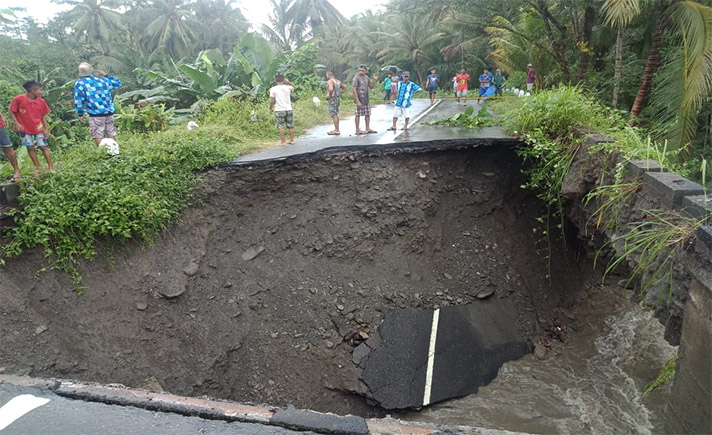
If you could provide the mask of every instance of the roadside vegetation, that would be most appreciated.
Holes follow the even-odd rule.
[[[563,229],[564,222],[562,184],[577,153],[589,152],[599,160],[602,171],[598,184],[583,200],[597,206],[591,228],[607,232],[612,238],[599,252],[609,251],[615,246],[606,266],[604,277],[622,265],[631,266],[628,282],[638,281],[641,294],[656,286],[664,286],[669,289],[658,303],[664,303],[673,296],[674,268],[676,259],[694,236],[699,227],[708,223],[710,218],[692,219],[677,212],[658,210],[644,210],[644,220],[627,222],[620,218],[621,210],[630,205],[634,195],[642,186],[640,180],[626,178],[625,164],[632,159],[654,159],[671,170],[695,179],[709,188],[709,162],[703,155],[697,168],[682,163],[679,157],[683,149],[668,149],[666,142],[660,143],[652,140],[649,132],[628,124],[626,114],[598,103],[581,88],[562,86],[524,98],[511,98],[494,103],[494,110],[502,113],[501,122],[505,129],[520,136],[526,144],[518,148],[518,152],[525,162],[526,184],[521,187],[534,190],[547,207],[547,211],[540,219],[542,225],[539,229],[547,243],[551,243],[549,231],[553,228]],[[582,147],[586,131],[611,138],[615,141],[588,148]]]

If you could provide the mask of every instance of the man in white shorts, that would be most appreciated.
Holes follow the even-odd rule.
[[[457,84],[456,89],[456,99],[458,106],[462,97],[463,100],[463,105],[466,105],[468,91],[468,87],[470,79],[470,75],[467,73],[466,68],[462,68],[461,72],[456,75]]]
[[[391,131],[395,131],[398,118],[402,117],[405,118],[405,124],[403,130],[407,132],[410,115],[410,108],[412,105],[412,97],[414,93],[423,90],[420,86],[410,81],[410,73],[406,71],[402,73],[403,81],[399,82],[396,91],[396,99],[394,111],[392,127],[387,130]]]
[[[536,78],[536,72],[532,64],[531,63],[527,65],[528,71],[526,81],[527,91],[532,92],[535,84]]]

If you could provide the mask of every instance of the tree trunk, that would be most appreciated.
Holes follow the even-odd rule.
[[[584,12],[583,27],[581,30],[579,41],[581,53],[579,63],[577,70],[577,78],[579,81],[583,81],[587,73],[590,66],[593,53],[591,45],[591,39],[593,30],[595,15],[595,10],[591,1],[588,1]]]
[[[639,89],[631,109],[631,116],[630,123],[634,123],[634,119],[638,117],[643,108],[643,104],[647,96],[652,79],[660,63],[661,58],[660,53],[662,45],[663,20],[662,16],[667,6],[667,4],[661,6],[661,11],[652,41],[650,51],[642,77]]]
[[[616,48],[615,64],[614,81],[614,85],[611,105],[614,109],[617,108],[621,82],[622,76],[622,59],[624,30],[624,26],[620,26],[617,33]]]
[[[461,69],[465,68],[465,54],[463,49],[461,48],[460,47],[461,61]]]

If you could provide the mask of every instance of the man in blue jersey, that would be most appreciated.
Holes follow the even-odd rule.
[[[94,76],[92,65],[82,62],[79,66],[80,79],[74,85],[74,106],[79,118],[80,122],[84,123],[84,115],[88,113],[89,119],[90,135],[98,146],[105,134],[114,141],[117,134],[113,116],[115,108],[111,91],[122,86],[122,81],[98,69]]]
[[[414,93],[422,90],[422,88],[416,84],[410,81],[410,73],[406,71],[402,73],[403,81],[399,82],[396,93],[396,99],[392,127],[387,130],[391,131],[395,131],[398,118],[401,117],[405,118],[405,124],[403,130],[407,132],[410,115],[410,108],[412,104],[411,100]]]
[[[488,68],[485,68],[483,74],[480,75],[479,79],[480,85],[478,99],[479,104],[480,100],[485,94],[490,87],[492,79],[492,76],[490,76],[490,72]]]
[[[426,86],[429,92],[431,107],[434,103],[434,100],[439,86],[440,78],[435,69],[431,69],[430,74],[426,78]]]

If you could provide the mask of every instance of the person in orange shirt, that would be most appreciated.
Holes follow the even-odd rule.
[[[468,85],[470,80],[470,76],[466,73],[466,68],[462,68],[461,73],[456,75],[457,84],[456,89],[456,99],[458,106],[460,102],[460,98],[464,99],[463,100],[463,105],[466,106],[467,97],[468,89]]]
[[[10,115],[14,122],[14,129],[20,133],[22,145],[26,147],[29,155],[36,168],[35,173],[39,173],[42,169],[39,163],[35,149],[35,144],[40,148],[47,162],[49,171],[53,171],[53,165],[51,156],[47,141],[50,135],[48,122],[46,117],[50,110],[45,100],[41,97],[43,89],[42,84],[31,80],[23,84],[27,94],[18,95],[11,101],[10,108]]]

